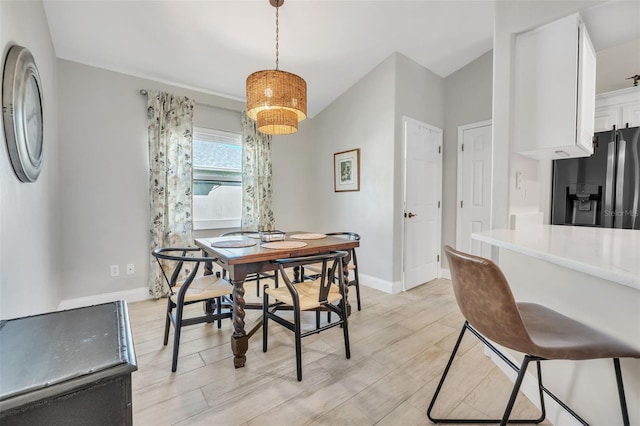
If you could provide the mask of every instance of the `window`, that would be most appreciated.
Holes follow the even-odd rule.
[[[242,147],[240,134],[205,128],[194,127],[193,148],[193,224],[195,230],[240,227],[242,195]]]

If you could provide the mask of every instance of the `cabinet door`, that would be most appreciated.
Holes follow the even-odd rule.
[[[584,24],[580,20],[579,29],[579,56],[578,79],[578,102],[576,138],[576,143],[585,153],[592,154],[593,150],[594,121],[595,101],[596,59],[596,53]]]
[[[579,14],[574,14],[528,32],[517,35],[515,41],[514,67],[513,132],[515,151],[523,155],[536,159],[552,159],[590,156],[593,152],[592,142],[594,123],[595,88],[595,52]]]
[[[621,108],[617,106],[607,107],[597,108],[595,111],[595,115],[594,132],[600,132],[613,130],[612,129],[614,125],[618,126],[621,121]]]
[[[524,153],[545,150],[554,150],[557,146],[575,145],[576,137],[578,86],[578,21],[574,15],[517,36],[515,55],[514,126],[514,136],[517,152]]]
[[[622,106],[622,117],[621,126],[623,127],[627,125],[627,123],[629,127],[635,127],[640,126],[640,101],[634,103]]]

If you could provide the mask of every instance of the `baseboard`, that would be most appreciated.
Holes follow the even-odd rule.
[[[451,277],[451,274],[449,269],[441,268],[440,271],[440,278],[449,279],[450,281]]]
[[[374,277],[359,273],[360,284],[377,290],[378,290],[391,294],[401,293],[402,289],[402,283],[395,283],[387,281]]]
[[[151,299],[152,298],[147,287],[142,287],[118,292],[108,293],[72,299],[66,299],[61,301],[58,307],[58,310],[63,310],[111,302],[119,300],[124,300],[129,303],[134,302]]]
[[[553,399],[545,395],[546,418],[552,425],[575,426],[583,425],[579,422],[565,410]],[[535,375],[528,369],[521,385],[521,391],[531,402],[535,407],[540,408],[537,379]],[[484,352],[508,378],[514,383],[517,375],[517,374],[512,368],[497,355],[487,347],[485,346]],[[521,361],[516,359],[506,350],[497,344],[493,343],[496,347],[508,359],[516,365],[520,365]],[[534,362],[530,366],[534,372],[535,370]],[[544,373],[544,366],[542,370]]]

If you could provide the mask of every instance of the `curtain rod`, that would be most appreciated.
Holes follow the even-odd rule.
[[[235,109],[224,107],[208,104],[195,101],[195,105],[201,106],[218,109],[233,112],[239,113],[242,112]],[[149,95],[148,94],[147,90],[143,89],[139,90],[140,95],[145,96]]]

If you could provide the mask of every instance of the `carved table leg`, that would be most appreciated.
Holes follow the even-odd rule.
[[[234,364],[235,368],[239,368],[244,367],[246,360],[246,353],[248,349],[248,337],[245,330],[245,301],[244,296],[245,292],[243,279],[239,280],[233,280],[231,281],[234,287],[232,295],[233,295],[233,323],[234,331],[231,337],[231,347],[234,354]]]
[[[348,296],[349,290],[349,272],[348,265],[351,259],[351,255],[350,250],[347,256],[342,258],[342,264],[343,270],[345,295],[347,312],[347,316],[351,316],[351,306],[349,302]]]

